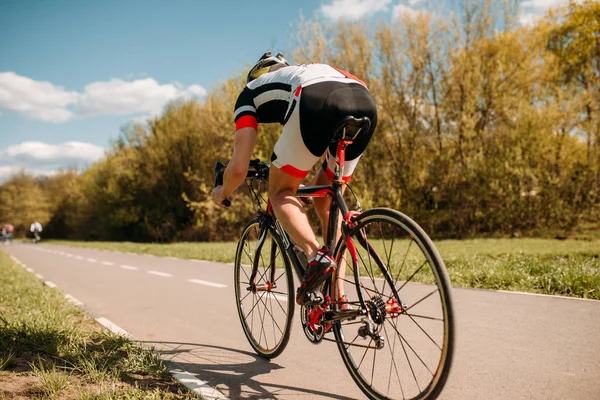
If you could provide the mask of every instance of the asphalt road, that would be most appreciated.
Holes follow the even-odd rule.
[[[282,355],[268,362],[255,355],[242,332],[235,305],[232,265],[228,264],[167,258],[40,244],[15,244],[2,248],[67,293],[84,303],[84,307],[96,316],[105,317],[144,342],[155,346],[161,353],[232,399],[276,398],[281,399],[309,398],[350,399],[364,398],[346,370],[335,345],[327,342],[315,346],[306,340],[296,316],[290,343]],[[457,320],[457,338],[453,369],[441,399],[600,399],[600,301],[595,301],[456,288],[453,293]]]

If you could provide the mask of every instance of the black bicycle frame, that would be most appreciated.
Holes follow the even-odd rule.
[[[349,209],[343,197],[343,188],[346,184],[342,177],[345,158],[345,148],[353,142],[349,140],[342,140],[338,142],[336,158],[336,164],[333,181],[331,185],[308,186],[299,187],[295,195],[297,197],[331,197],[330,214],[328,224],[328,231],[326,242],[330,251],[334,251],[335,241],[339,223],[340,211],[345,220],[349,220]],[[270,227],[276,228],[283,242],[285,252],[292,264],[297,275],[301,280],[304,275],[305,268],[298,259],[293,249],[292,243],[287,233],[276,218],[267,212],[262,214],[261,229],[255,254],[260,254],[267,232]],[[274,265],[276,253],[276,242],[272,243],[270,264],[271,270],[271,282],[275,281],[275,270]],[[254,261],[253,270],[249,281],[253,283],[258,269],[258,257],[254,257]],[[341,225],[344,229],[343,235],[347,234],[347,225]],[[355,278],[358,280],[358,271],[354,269]],[[267,290],[271,288],[255,288],[255,290]],[[270,204],[268,208],[270,211]]]

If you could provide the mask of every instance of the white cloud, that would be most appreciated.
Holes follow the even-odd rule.
[[[387,9],[387,6],[392,0],[333,0],[331,4],[325,4],[321,6],[321,10],[328,18],[336,20],[340,18],[346,18],[350,20],[356,20],[366,15],[375,13]]]
[[[26,115],[32,118],[52,122],[63,122],[71,118],[72,114],[66,107],[74,103],[77,99],[77,93],[66,91],[63,87],[55,86],[49,82],[33,80],[27,77],[20,76],[12,72],[2,72],[0,75],[0,109],[15,111]]]
[[[18,172],[22,169],[31,174],[48,176],[55,174],[58,170],[68,168],[78,168],[85,167],[92,163],[101,159],[104,155],[104,148],[88,143],[72,141],[55,145],[39,142],[31,141],[10,146],[0,151],[0,180],[4,179]]]
[[[399,4],[395,6],[394,6],[392,11],[392,15],[396,18],[398,18],[404,15],[407,16],[412,19],[416,19],[420,11],[412,8],[403,4]]]
[[[84,91],[77,104],[78,113],[96,115],[124,115],[145,112],[151,112],[161,108],[166,102],[177,97],[179,91],[178,88],[171,84],[160,85],[158,82],[151,78],[147,78],[128,82],[118,79],[112,79],[106,82],[96,82],[86,85]]]
[[[536,23],[548,10],[548,9],[568,4],[570,0],[526,0],[521,2],[521,9],[519,17],[519,22],[523,25],[532,25]]]
[[[196,84],[186,87],[176,82],[162,85],[152,78],[148,78],[126,81],[119,79],[112,79],[108,81],[93,82],[85,86],[83,93],[68,91],[49,82],[36,81],[24,76],[20,76],[12,72],[0,73],[0,110],[8,110],[17,112],[38,120],[54,122],[64,122],[76,116],[95,115],[127,115],[141,113],[157,114],[167,102],[180,98],[202,97],[207,95],[206,89]]]

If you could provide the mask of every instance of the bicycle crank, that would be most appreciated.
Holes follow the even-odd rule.
[[[301,320],[303,331],[310,342],[314,344],[318,344],[323,340],[325,333],[330,331],[332,324],[325,322],[325,309],[330,304],[330,300],[328,296],[326,296],[325,304],[312,306],[301,306]]]

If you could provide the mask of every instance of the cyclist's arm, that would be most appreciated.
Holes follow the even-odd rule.
[[[233,154],[231,159],[224,173],[223,180],[223,195],[227,199],[235,189],[244,182],[248,170],[248,166],[252,156],[257,136],[257,132],[255,128],[251,127],[245,127],[237,130],[235,134]]]

